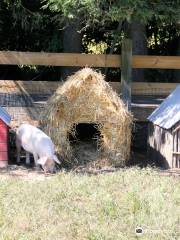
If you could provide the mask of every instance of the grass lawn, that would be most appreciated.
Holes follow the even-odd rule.
[[[121,170],[116,172],[89,176],[80,174],[61,172],[55,176],[42,180],[36,178],[29,180],[10,177],[4,178],[0,177],[0,240],[71,240],[76,239],[81,240],[85,239],[89,240],[148,239],[163,239],[167,240],[180,239],[180,177],[173,177],[161,176],[155,171],[149,168],[145,169],[130,168],[126,170]],[[141,237],[137,237],[135,233],[135,228],[140,225],[145,231]]]

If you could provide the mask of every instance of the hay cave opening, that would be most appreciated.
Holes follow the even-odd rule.
[[[99,160],[100,156],[100,146],[101,136],[100,132],[98,128],[98,124],[96,123],[80,123],[76,125],[73,125],[73,129],[75,133],[75,135],[69,134],[69,138],[70,144],[72,148],[73,154],[73,159],[76,163],[76,165],[85,165],[90,164]]]

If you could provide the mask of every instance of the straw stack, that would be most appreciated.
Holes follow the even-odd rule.
[[[96,124],[100,133],[100,137],[99,142],[101,155],[107,158],[110,164],[114,166],[124,166],[130,155],[131,135],[132,116],[127,110],[122,101],[105,80],[103,75],[89,68],[84,68],[68,78],[63,85],[58,88],[53,96],[49,100],[45,109],[41,117],[41,126],[46,133],[51,137],[55,144],[58,153],[66,162],[73,162],[73,153],[71,144],[69,140],[69,134],[76,135],[75,128],[76,125],[82,123]]]

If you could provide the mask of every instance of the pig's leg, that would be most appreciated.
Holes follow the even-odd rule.
[[[39,156],[35,153],[33,153],[34,161],[36,168],[38,165],[38,161],[37,163],[38,157]]]
[[[19,139],[17,137],[16,139],[16,144],[17,158],[17,163],[20,163],[20,157],[21,147],[21,143]]]
[[[28,152],[26,152],[26,164],[29,165],[30,165],[30,153]]]
[[[33,154],[35,166],[35,169],[38,171],[42,170],[41,169],[40,165],[38,163],[38,154],[34,153]]]

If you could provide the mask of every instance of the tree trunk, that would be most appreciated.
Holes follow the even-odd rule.
[[[133,22],[131,26],[131,32],[133,44],[133,48],[132,51],[133,55],[147,55],[147,47],[146,32],[145,25],[137,21],[133,21]],[[144,78],[144,69],[133,69],[132,74],[132,81],[141,81],[141,82],[145,81]]]
[[[78,31],[80,28],[80,23],[78,19],[77,21],[69,23],[65,29],[63,33],[63,52],[66,53],[80,53],[82,50],[82,34],[80,33],[78,33]],[[68,75],[69,75],[78,70],[78,68],[76,67],[63,67],[61,77],[63,81]]]
[[[180,82],[180,69],[176,70],[174,70],[174,81],[178,83]],[[177,56],[180,56],[180,36],[179,35],[177,41],[178,41],[176,53]]]

